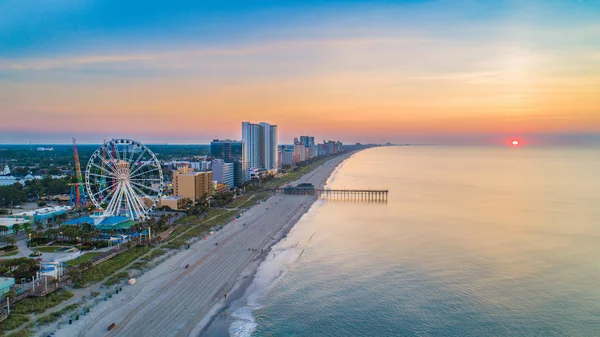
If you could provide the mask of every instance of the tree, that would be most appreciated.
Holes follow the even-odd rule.
[[[77,268],[70,268],[67,273],[67,275],[73,283],[78,283],[80,280],[81,282],[82,275],[81,271]]]
[[[202,211],[203,212],[207,212],[210,207],[209,199],[208,198],[206,194],[203,194],[197,201],[196,207],[197,205]]]
[[[8,237],[4,238],[4,239],[8,246],[14,246],[16,243],[16,239],[15,239],[12,237]]]
[[[11,186],[0,186],[0,206],[4,207],[8,207],[12,205],[16,205],[21,203],[27,201],[27,194],[16,186],[18,184],[15,184]]]
[[[23,230],[27,230],[31,228],[31,223],[27,222],[22,224]]]
[[[188,198],[183,198],[182,202],[184,206],[185,207],[187,208],[192,206],[193,205],[193,201]],[[170,211],[170,206],[169,209]]]
[[[15,224],[13,224],[12,229],[13,230],[15,234],[19,234],[17,233],[22,229],[22,225],[17,223]]]
[[[7,226],[1,225],[0,226],[0,234],[1,236],[5,236],[9,229]]]

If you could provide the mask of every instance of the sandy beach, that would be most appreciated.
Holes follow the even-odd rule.
[[[285,235],[310,207],[315,200],[313,196],[274,195],[265,202],[253,207],[207,240],[199,240],[188,250],[181,251],[138,278],[135,285],[123,286],[123,291],[106,302],[101,302],[86,316],[70,325],[63,326],[56,332],[57,336],[196,336],[231,299],[236,292],[240,292],[252,277],[271,247]],[[345,154],[328,161],[294,183],[307,182],[319,187],[323,185],[337,166],[351,154]],[[117,327],[109,332],[106,328],[114,322]]]

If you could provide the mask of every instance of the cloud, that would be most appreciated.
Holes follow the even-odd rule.
[[[183,48],[172,51],[149,51],[145,53],[126,53],[78,55],[50,58],[22,58],[18,60],[6,59],[0,59],[0,70],[43,70],[66,69],[78,69],[88,66],[101,65],[159,63],[163,65],[176,61],[200,59],[207,57],[240,56],[261,55],[277,53],[286,53],[304,50],[316,50],[320,48],[330,49],[335,48],[347,48],[386,45],[404,46],[412,44],[424,43],[426,39],[408,38],[386,38],[378,37],[372,38],[322,39],[310,39],[283,41],[274,41],[250,45],[234,46],[222,48]],[[173,63],[175,67],[180,67]]]

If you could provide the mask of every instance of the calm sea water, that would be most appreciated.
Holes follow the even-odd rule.
[[[329,188],[386,188],[391,190],[387,204],[319,201],[284,240],[275,247],[273,256],[260,266],[256,279],[244,297],[229,310],[227,326],[231,336],[600,336],[600,151],[596,149],[553,148],[386,147],[367,150],[353,155],[330,179]]]

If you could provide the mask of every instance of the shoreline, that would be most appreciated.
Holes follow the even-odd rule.
[[[259,257],[258,261],[247,266],[251,271],[251,276],[241,274],[231,290],[233,296],[228,296],[227,300],[221,307],[217,304],[211,310],[211,314],[204,318],[199,324],[200,329],[194,329],[189,336],[203,336],[210,329],[220,333],[229,335],[228,331],[230,320],[228,319],[224,322],[217,322],[220,313],[224,310],[229,311],[233,304],[244,297],[249,287],[253,284],[258,272],[258,269],[266,260],[273,248],[283,240],[315,204],[318,198],[314,198],[311,203],[300,212],[291,224],[283,227],[277,240],[263,253]],[[358,151],[354,151],[344,156],[343,160],[339,161],[331,171],[325,180],[320,184],[314,187],[324,188],[332,177],[342,164]],[[291,183],[295,184],[301,181],[303,177]]]
[[[258,268],[268,256],[272,248],[287,234],[312,206],[317,199],[313,196],[294,196],[272,195],[266,201],[256,205],[246,211],[240,219],[231,221],[212,237],[194,242],[189,250],[178,252],[141,275],[134,286],[124,285],[117,299],[97,303],[87,315],[72,325],[63,326],[56,332],[56,336],[105,336],[138,335],[185,336],[202,334],[218,315],[220,310],[242,297],[248,287],[252,284]],[[339,166],[357,151],[354,151],[328,160],[292,183],[310,182],[317,186],[323,186]],[[107,326],[115,322],[117,326],[112,332],[107,332]],[[223,294],[228,294],[227,298],[223,298]]]
[[[286,226],[282,227],[277,238],[253,263],[249,264],[247,268],[250,275],[241,274],[230,291],[233,296],[229,296],[223,305],[215,304],[208,314],[200,321],[198,325],[190,334],[190,336],[202,336],[215,322],[222,310],[229,310],[233,303],[243,298],[247,290],[254,282],[260,265],[264,263],[272,250],[272,248],[283,240],[296,225],[299,221],[314,205],[318,198],[313,198],[309,205],[303,207],[302,211],[298,212],[294,220]],[[320,184],[314,186],[322,189],[338,168],[348,159],[358,151],[354,151],[342,156],[344,158],[336,164],[329,173],[326,179]],[[303,180],[304,176],[290,183],[291,184],[297,184]],[[223,326],[222,329],[227,329],[228,327]],[[308,175],[313,172],[309,172]]]

